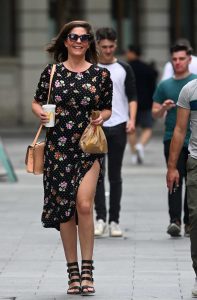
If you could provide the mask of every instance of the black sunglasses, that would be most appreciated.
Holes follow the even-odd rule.
[[[73,42],[78,40],[79,38],[81,42],[84,42],[91,41],[92,37],[90,34],[76,35],[78,34],[73,33],[69,33],[67,36],[71,42],[72,40]]]

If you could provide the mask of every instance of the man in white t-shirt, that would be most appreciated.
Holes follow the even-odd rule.
[[[96,31],[96,36],[99,54],[99,66],[106,68],[110,71],[111,77],[113,84],[112,113],[111,118],[102,125],[108,142],[108,155],[107,153],[109,186],[110,190],[109,195],[109,216],[108,220],[109,226],[109,232],[112,237],[122,236],[122,231],[119,225],[120,204],[122,192],[122,184],[121,171],[124,152],[127,140],[127,133],[133,133],[135,130],[135,124],[137,108],[135,78],[131,67],[127,63],[120,61],[114,56],[117,45],[117,39],[116,32],[111,28],[101,28]],[[96,219],[95,230],[95,236],[102,236],[107,226],[106,224],[107,216],[104,180],[97,186],[97,190],[95,200]]]

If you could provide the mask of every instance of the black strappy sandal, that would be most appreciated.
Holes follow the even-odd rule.
[[[94,281],[93,276],[92,270],[94,270],[93,264],[93,260],[82,260],[81,273],[81,282],[86,280],[87,281],[93,282]],[[82,296],[86,296],[95,294],[95,290],[93,286],[87,285],[83,285],[81,284],[81,294]]]
[[[67,294],[72,295],[76,295],[81,294],[81,289],[80,282],[81,282],[79,270],[78,262],[74,262],[72,263],[67,263],[68,270],[67,268],[67,270],[69,279],[68,284],[68,285],[72,284],[70,283],[79,282],[79,285],[75,286],[68,287]]]

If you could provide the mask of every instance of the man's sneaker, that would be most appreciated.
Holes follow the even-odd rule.
[[[197,278],[196,276],[194,286],[192,290],[192,296],[196,298],[197,298]]]
[[[136,165],[138,161],[138,158],[136,153],[132,153],[131,156],[131,163],[132,165]]]
[[[185,224],[184,231],[184,236],[186,237],[190,237],[190,225],[189,224]]]
[[[172,223],[168,226],[167,231],[167,233],[173,237],[177,237],[180,236],[181,228],[180,224],[178,224],[178,222],[176,223]]]
[[[104,233],[106,228],[106,224],[102,219],[98,219],[100,220],[97,220],[95,224],[94,235],[97,236],[102,236]]]
[[[143,164],[144,160],[144,146],[142,144],[138,143],[137,145],[136,143],[136,147],[138,162],[139,164]]]
[[[111,237],[121,237],[123,234],[121,229],[120,228],[119,224],[115,222],[112,221],[110,224],[109,228],[109,232]]]

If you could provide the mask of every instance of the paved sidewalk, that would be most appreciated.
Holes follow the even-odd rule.
[[[145,165],[132,167],[130,163],[129,150],[127,146],[124,160],[123,175],[124,189],[122,202],[121,225],[125,232],[124,238],[111,238],[107,237],[95,239],[95,270],[94,274],[96,287],[95,300],[145,300],[154,299],[167,300],[182,299],[187,300],[191,299],[191,291],[194,281],[194,274],[191,266],[189,238],[182,237],[172,239],[166,233],[166,228],[168,224],[167,201],[167,191],[165,183],[165,168],[161,138],[155,136],[147,147]],[[3,170],[0,165],[0,299],[35,300],[46,300],[81,299],[81,296],[66,296],[66,290],[67,284],[66,265],[59,235],[55,229],[43,229],[40,222],[43,195],[42,186],[42,177],[25,173],[23,163],[26,146],[31,140],[20,135],[4,138],[4,142],[19,179],[19,183],[8,183],[2,175]]]

